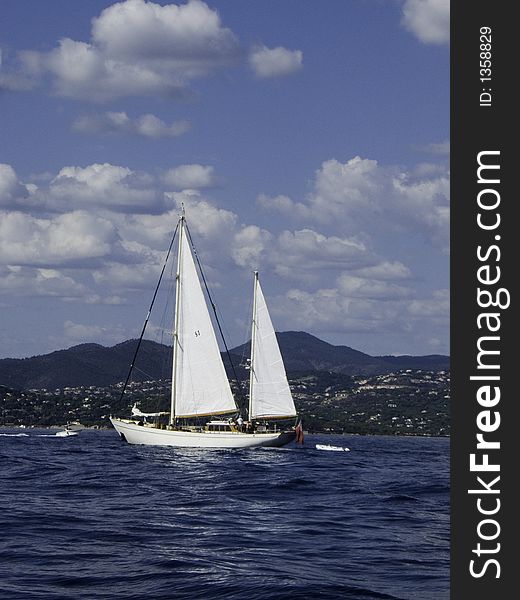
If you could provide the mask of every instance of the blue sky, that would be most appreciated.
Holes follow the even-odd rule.
[[[368,0],[364,1],[268,0],[171,3],[130,0],[124,2],[64,0],[48,2],[3,0],[0,28],[0,264],[1,356],[24,357],[90,341],[110,345],[138,336],[181,203],[185,203],[188,220],[232,346],[247,339],[253,269],[258,269],[277,330],[306,330],[332,343],[348,345],[371,354],[416,354],[449,353],[449,4],[447,0]],[[157,340],[163,314],[153,315],[149,336]]]

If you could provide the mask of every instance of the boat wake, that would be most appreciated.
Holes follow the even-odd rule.
[[[23,433],[7,434],[9,433],[0,433],[0,436],[7,437],[29,437],[29,434]]]

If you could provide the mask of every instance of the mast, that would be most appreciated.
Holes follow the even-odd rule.
[[[252,318],[251,349],[250,366],[250,384],[249,395],[248,418],[251,422],[252,418],[253,394],[253,386],[255,374],[254,370],[255,366],[254,359],[255,361],[256,329],[257,294],[258,276],[258,271],[254,271],[254,276],[253,306]]]
[[[179,304],[180,298],[182,245],[183,241],[185,221],[184,208],[180,220],[179,225],[180,223],[179,241],[177,262],[176,285],[175,313],[174,320],[173,345],[172,385],[170,419],[170,424],[173,425],[175,420],[176,408],[176,390],[178,346],[179,342],[178,340],[179,328],[180,308]]]

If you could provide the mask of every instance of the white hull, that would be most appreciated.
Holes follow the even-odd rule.
[[[137,444],[159,446],[208,448],[238,448],[261,447],[281,447],[295,439],[294,431],[270,433],[250,433],[205,431],[197,432],[174,430],[159,429],[142,425],[137,425],[135,422],[111,418],[111,422],[121,438],[131,444]]]
[[[59,437],[64,437],[77,436],[79,432],[75,432],[70,430],[64,430],[56,433],[55,435]]]
[[[320,450],[331,451],[349,451],[349,448],[347,448],[329,445],[316,444],[316,449]]]

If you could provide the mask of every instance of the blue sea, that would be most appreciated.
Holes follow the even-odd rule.
[[[0,429],[0,596],[3,600],[62,599],[160,599],[293,600],[336,599],[441,600],[449,598],[449,439],[441,438],[365,436],[306,436],[303,448],[293,445],[280,449],[221,450],[175,449],[133,446],[121,442],[114,430],[84,430],[76,437],[55,437],[52,430]],[[332,452],[315,449],[317,443],[348,447],[350,452]]]

